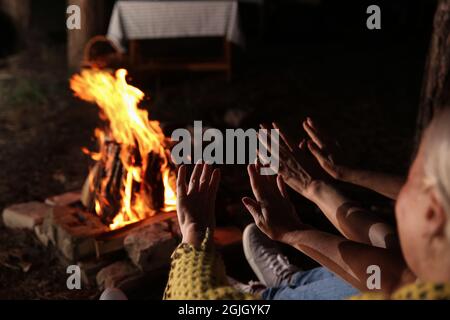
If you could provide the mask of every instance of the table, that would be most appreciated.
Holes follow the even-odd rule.
[[[197,63],[186,63],[178,64],[174,62],[162,64],[154,62],[146,67],[156,69],[186,69],[194,71],[202,71],[223,70],[231,77],[231,43],[243,47],[244,43],[239,24],[238,1],[218,1],[196,0],[194,1],[118,1],[114,8],[107,36],[122,52],[126,52],[128,43],[128,54],[132,65],[142,65],[142,60],[139,56],[139,41],[143,40],[160,39],[219,37],[224,39],[224,46],[223,57],[214,62]]]

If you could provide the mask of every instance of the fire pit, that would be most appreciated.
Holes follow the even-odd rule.
[[[35,234],[43,244],[56,247],[62,261],[69,265],[78,264],[81,268],[85,283],[91,284],[96,277],[99,287],[118,286],[129,278],[137,279],[147,273],[169,265],[170,257],[178,241],[179,234],[176,216],[176,180],[175,165],[171,162],[170,151],[171,141],[165,137],[159,122],[149,120],[148,112],[137,107],[144,97],[143,91],[128,84],[126,80],[127,71],[122,69],[114,73],[102,70],[86,69],[71,78],[70,85],[76,96],[99,107],[103,125],[94,131],[99,145],[97,151],[81,150],[90,156],[94,162],[81,192],[68,194],[48,199],[46,204],[34,203],[11,207],[6,209],[3,216],[5,224],[15,228],[34,228]]]
[[[181,237],[176,214],[176,168],[171,158],[172,141],[164,135],[159,122],[150,120],[147,110],[139,108],[139,104],[144,98],[144,93],[126,82],[127,71],[123,69],[113,73],[104,70],[86,69],[73,77],[69,83],[76,97],[98,106],[102,125],[95,130],[98,147],[94,152],[87,149],[80,150],[92,159],[92,164],[82,190],[51,197],[44,203],[34,202],[11,206],[3,211],[3,220],[8,228],[32,230],[41,243],[55,252],[65,266],[79,265],[84,284],[96,285],[101,289],[108,287],[129,288],[164,279],[169,270],[170,257]],[[240,247],[241,233],[238,228],[224,227],[216,229],[214,240],[220,249]]]

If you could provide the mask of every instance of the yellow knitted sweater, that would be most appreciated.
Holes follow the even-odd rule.
[[[181,244],[175,251],[172,256],[172,261],[170,274],[164,297],[165,300],[251,300],[256,298],[251,295],[242,293],[230,286],[227,280],[224,265],[220,255],[216,252],[208,233],[199,251],[189,244]]]
[[[169,278],[164,297],[165,300],[249,300],[256,299],[256,297],[248,294],[243,293],[230,286],[227,280],[224,265],[220,256],[215,250],[214,246],[209,240],[209,236],[207,236],[199,250],[187,244],[181,244],[175,251],[172,256],[172,263]],[[444,284],[422,283],[415,283],[404,287],[395,292],[392,296],[388,297],[380,293],[365,293],[352,298],[354,300],[450,300],[450,283]]]

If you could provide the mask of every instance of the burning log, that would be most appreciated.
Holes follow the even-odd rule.
[[[112,143],[108,146],[107,159],[101,161],[96,164],[91,171],[84,188],[82,199],[85,206],[89,212],[98,214],[102,219],[103,223],[110,225],[121,209],[122,190],[128,174],[120,158],[121,149],[118,144]],[[156,153],[149,153],[147,161],[148,164],[144,176],[144,180],[139,183],[133,179],[132,186],[133,195],[138,195],[145,201],[145,206],[155,212],[159,212],[164,208],[165,202],[165,188],[163,176],[161,169],[164,160]],[[135,196],[131,201],[133,204],[136,200]],[[101,206],[95,205],[100,203]]]
[[[105,224],[110,223],[114,217],[118,214],[120,207],[121,191],[123,179],[123,165],[120,159],[120,153],[121,149],[119,144],[114,143],[107,143],[105,150],[106,157],[97,163],[90,172],[82,191],[82,202],[88,212],[98,214],[102,219]]]
[[[83,186],[81,193],[81,201],[82,205],[86,208],[88,212],[95,213],[95,193],[93,192],[97,187],[96,183],[101,180],[98,176],[100,168],[100,163],[96,163],[94,167],[90,171],[88,176]]]
[[[142,184],[142,188],[141,192],[149,196],[144,198],[149,200],[148,206],[153,210],[158,211],[164,208],[164,202],[165,198],[164,191],[165,188],[162,174],[160,169],[163,164],[163,160],[158,154],[154,153],[150,153],[148,156],[147,165],[146,171],[144,175],[145,179]]]
[[[159,122],[148,120],[148,111],[138,108],[139,103],[145,97],[142,91],[126,83],[126,70],[118,70],[115,76],[105,71],[95,70],[84,70],[80,75],[76,75],[72,78],[71,87],[78,96],[86,101],[95,102],[101,110],[101,118],[105,120],[107,124],[106,128],[96,130],[96,136],[99,142],[100,151],[91,156],[98,163],[91,172],[84,190],[82,199],[88,211],[97,214],[105,225],[109,225],[114,230],[150,217],[159,212],[168,212],[174,209],[176,200],[174,178],[167,138],[163,134]]]
[[[107,146],[106,159],[103,159],[100,171],[102,175],[99,182],[96,181],[98,187],[94,190],[96,203],[101,204],[99,207],[96,207],[96,213],[101,217],[103,222],[107,225],[111,223],[120,210],[121,206],[121,192],[124,172],[122,163],[120,159],[121,147],[116,143],[108,143]]]

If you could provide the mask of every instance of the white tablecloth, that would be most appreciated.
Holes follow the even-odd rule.
[[[243,45],[243,40],[239,26],[238,1],[211,1],[206,0],[200,1],[139,1],[118,1],[114,8],[107,36],[111,40],[124,52],[127,40],[136,40],[170,38],[193,37],[226,37],[229,41],[238,45]]]

